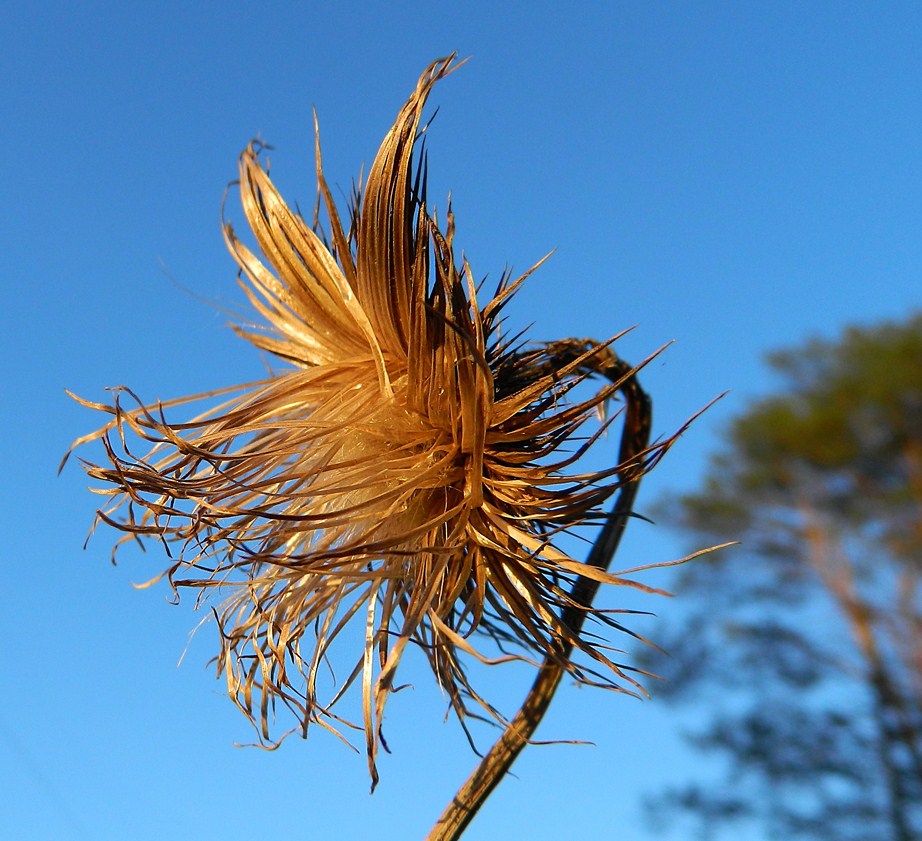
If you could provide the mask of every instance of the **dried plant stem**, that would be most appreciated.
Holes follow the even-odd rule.
[[[545,659],[525,700],[500,737],[456,794],[427,837],[427,841],[454,841],[460,837],[477,812],[503,778],[521,751],[529,742],[547,710],[566,671],[566,664],[572,652],[573,643],[562,643],[557,656]],[[606,570],[619,546],[638,489],[650,437],[652,410],[650,399],[637,383],[635,370],[621,360],[609,359],[604,367],[596,371],[614,382],[620,382],[619,388],[626,402],[625,420],[620,443],[619,464],[626,465],[617,499],[587,559],[587,564]],[[575,583],[571,593],[573,604],[563,611],[562,620],[575,637],[579,634],[586,616],[599,588],[599,582],[581,576]]]

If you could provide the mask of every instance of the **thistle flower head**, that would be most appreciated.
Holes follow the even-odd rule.
[[[599,435],[586,438],[581,427],[616,395],[621,376],[609,344],[570,341],[528,346],[504,338],[499,314],[524,278],[503,277],[494,296],[481,307],[469,265],[454,256],[452,212],[441,227],[427,205],[425,164],[417,164],[421,113],[433,85],[458,65],[451,56],[428,67],[381,144],[363,189],[357,189],[348,226],[342,222],[322,171],[318,139],[317,178],[329,228],[326,237],[283,202],[252,143],[240,156],[240,198],[258,250],[250,250],[226,224],[225,241],[241,269],[241,284],[265,327],[234,327],[252,343],[288,364],[263,382],[148,406],[124,388],[115,389],[112,404],[86,404],[113,416],[102,429],[75,442],[102,441],[108,459],[85,467],[110,498],[97,517],[134,538],[158,538],[170,551],[172,562],[165,574],[175,591],[193,590],[212,600],[222,643],[216,662],[231,697],[257,728],[265,744],[275,744],[270,725],[281,707],[289,708],[303,734],[312,722],[331,729],[362,726],[373,779],[383,711],[407,644],[418,644],[460,719],[478,706],[498,715],[467,681],[465,656],[487,658],[476,641],[490,638],[512,658],[563,658],[575,679],[621,686],[633,682],[599,644],[579,638],[561,617],[573,604],[568,587],[579,575],[610,583],[630,583],[580,562],[561,549],[559,535],[598,521],[613,491],[649,466],[663,447],[608,470],[580,472],[578,459]],[[351,686],[361,695],[364,722],[351,726],[335,709]],[[339,658],[350,634],[359,637],[351,660],[329,688],[326,661]],[[588,397],[577,398],[574,387],[597,372],[613,380]],[[181,423],[168,418],[177,407],[202,400],[208,409]],[[599,668],[578,667],[568,656],[575,647]]]

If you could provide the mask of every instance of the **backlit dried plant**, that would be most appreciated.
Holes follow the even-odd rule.
[[[659,459],[669,442],[648,447],[649,409],[629,367],[616,358],[608,343],[571,340],[531,346],[503,335],[500,314],[523,280],[504,275],[493,297],[481,306],[470,267],[454,255],[451,209],[442,226],[425,202],[426,171],[420,132],[421,111],[434,84],[457,66],[453,56],[430,65],[384,139],[363,187],[356,188],[348,226],[343,224],[322,172],[318,134],[317,177],[329,231],[288,209],[261,163],[262,148],[254,143],[240,156],[240,202],[262,257],[225,225],[226,243],[241,269],[241,285],[266,326],[234,329],[288,365],[259,383],[146,406],[126,388],[115,388],[112,404],[81,403],[112,415],[106,426],[74,443],[103,442],[107,461],[84,466],[108,499],[97,518],[127,533],[122,539],[156,538],[170,551],[172,562],[164,574],[174,590],[212,595],[222,645],[216,663],[231,696],[269,746],[277,740],[269,725],[285,706],[303,735],[312,723],[337,731],[363,729],[372,783],[384,709],[407,644],[420,646],[459,720],[474,712],[508,723],[468,680],[464,660],[526,659],[576,681],[632,690],[639,688],[602,640],[579,635],[586,616],[623,630],[611,613],[590,607],[598,583],[641,585],[604,571],[626,518],[637,479]],[[629,397],[620,463],[609,469],[582,471],[577,462],[620,414],[611,412],[591,436],[581,430],[620,394]],[[587,563],[560,548],[560,536],[603,521],[608,525]],[[353,685],[360,693],[364,722],[350,725],[337,711],[337,703]],[[356,645],[338,681],[326,692],[327,661],[349,656],[348,635]],[[177,406],[204,400],[212,402],[189,421],[167,419]],[[587,397],[577,386],[597,374],[609,381]],[[602,506],[620,491],[620,506],[605,519]]]

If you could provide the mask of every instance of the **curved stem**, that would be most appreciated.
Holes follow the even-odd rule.
[[[565,672],[573,647],[573,643],[563,643],[556,657],[545,659],[532,686],[521,707],[506,727],[500,737],[456,794],[427,837],[427,841],[456,841],[509,769],[523,748],[528,744],[549,706]],[[626,409],[619,454],[619,464],[624,465],[618,497],[587,559],[587,564],[604,569],[610,564],[622,537],[640,481],[646,467],[652,417],[651,401],[637,383],[635,369],[608,352],[602,365],[592,367],[594,371],[617,383],[626,403]],[[599,582],[581,576],[575,582],[570,595],[573,603],[564,610],[561,619],[576,637],[580,632],[589,608],[598,590]]]

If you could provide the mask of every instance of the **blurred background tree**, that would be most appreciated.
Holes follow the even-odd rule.
[[[708,722],[690,737],[701,749],[724,754],[729,761],[727,781],[712,787],[700,781],[651,797],[652,814],[693,815],[707,837],[746,821],[762,822],[772,837],[858,841],[910,841],[922,838],[922,358],[922,317],[922,313],[902,322],[846,330],[837,341],[814,340],[768,357],[782,384],[776,395],[756,402],[731,424],[723,451],[713,458],[699,490],[681,498],[661,519],[674,523],[692,536],[692,543],[738,539],[742,545],[698,559],[686,568],[676,590],[690,610],[665,633],[666,656],[650,666],[669,681],[657,694],[676,704],[706,703]]]

